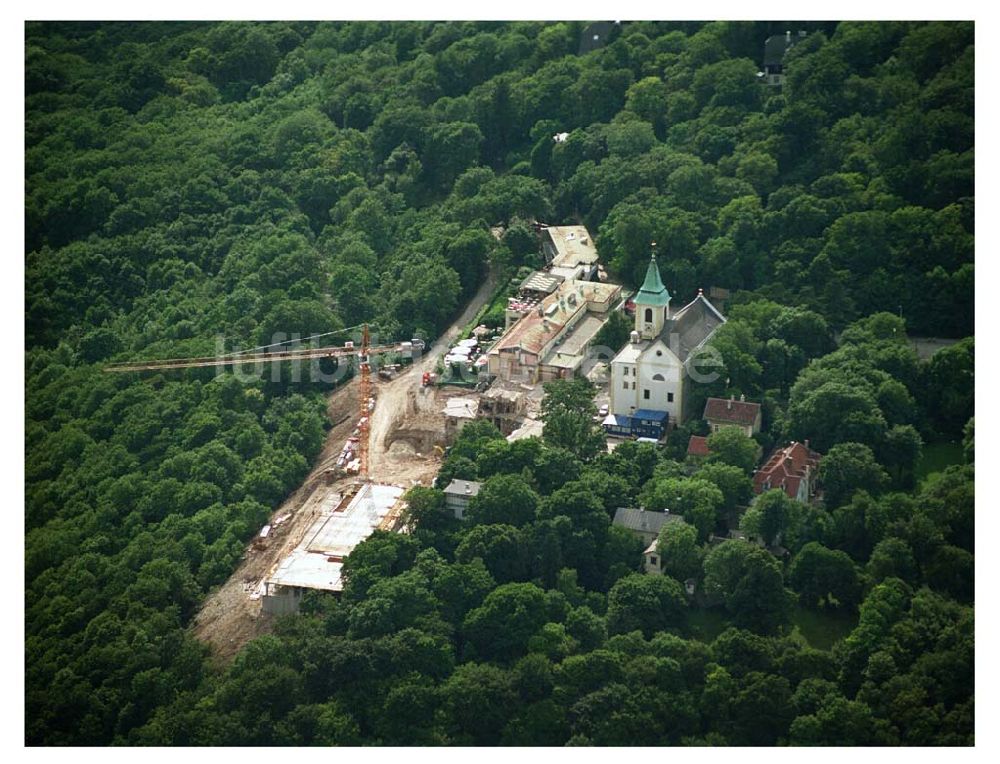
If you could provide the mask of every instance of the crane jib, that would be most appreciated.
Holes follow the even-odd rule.
[[[340,347],[329,347],[227,356],[153,360],[141,362],[110,364],[103,369],[107,372],[127,372],[237,365],[243,366],[255,364],[349,356],[361,355],[357,349]],[[368,355],[395,352],[402,352],[409,349],[400,344],[370,347]],[[369,359],[360,359],[363,363]]]

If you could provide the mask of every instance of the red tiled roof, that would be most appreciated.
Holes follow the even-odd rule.
[[[719,398],[709,398],[706,402],[703,419],[721,421],[746,426],[753,426],[760,411],[760,404],[758,403]]]
[[[687,454],[691,456],[709,456],[710,450],[707,444],[707,437],[701,436],[693,435],[690,436]]]
[[[822,456],[799,442],[793,442],[787,446],[777,448],[754,476],[754,491],[759,494],[765,491],[764,485],[768,484],[770,489],[781,488],[790,498],[796,498],[802,479],[811,479]]]

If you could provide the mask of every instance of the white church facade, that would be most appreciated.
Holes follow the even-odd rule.
[[[704,296],[700,289],[696,298],[672,314],[670,307],[671,297],[662,281],[654,254],[651,258],[643,284],[633,300],[635,305],[635,325],[628,344],[611,360],[610,386],[611,404],[608,417],[604,421],[605,430],[613,435],[661,438],[670,422],[681,424],[687,418],[692,382],[690,363],[716,330],[726,319]]]

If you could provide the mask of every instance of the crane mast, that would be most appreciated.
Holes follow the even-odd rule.
[[[359,356],[359,405],[360,409],[359,426],[359,479],[363,482],[367,482],[369,478],[369,456],[370,420],[374,402],[372,398],[370,352],[370,339],[368,326],[366,323],[362,330],[361,345]]]

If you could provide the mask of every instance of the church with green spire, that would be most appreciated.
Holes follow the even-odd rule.
[[[691,365],[719,326],[727,320],[699,290],[695,298],[675,312],[671,314],[671,296],[661,277],[654,244],[644,281],[632,300],[635,306],[634,329],[626,346],[612,359],[610,373],[611,412],[603,424],[610,435],[661,438],[670,426],[682,424],[688,416],[688,402],[693,401]]]

